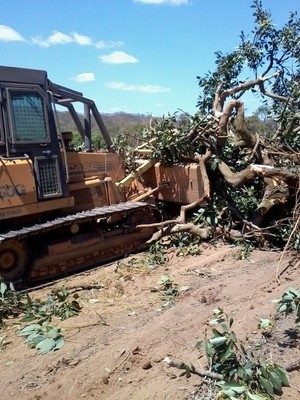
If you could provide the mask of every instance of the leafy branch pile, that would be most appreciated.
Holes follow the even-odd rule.
[[[195,374],[210,380],[209,386],[212,386],[214,394],[212,398],[235,400],[265,400],[274,399],[276,395],[282,395],[283,391],[283,387],[289,386],[288,371],[295,369],[290,367],[283,367],[269,359],[263,359],[261,355],[257,352],[251,346],[247,349],[242,342],[240,342],[232,328],[234,321],[220,308],[214,309],[214,319],[209,322],[211,330],[212,336],[196,343],[197,349],[204,349],[207,359],[207,370],[198,370],[193,366],[182,362],[178,363],[171,360],[167,357],[164,361],[171,366],[184,370],[183,375],[189,378],[191,374]],[[291,288],[284,293],[280,299],[276,300],[278,313],[287,315],[290,314],[296,314],[296,329],[299,328],[300,316],[300,291],[293,288]],[[265,329],[269,329],[272,325],[271,321],[267,319],[260,319],[259,327],[265,334]],[[299,360],[296,364],[298,370],[299,366]],[[203,392],[200,386],[199,393]]]
[[[204,238],[222,235],[227,240],[249,240],[263,247],[268,245],[300,251],[300,193],[299,189],[300,169],[300,120],[299,107],[300,89],[299,85],[300,67],[300,21],[296,12],[291,12],[288,21],[281,27],[274,23],[270,13],[264,9],[261,0],[254,0],[252,5],[254,21],[254,28],[250,34],[241,32],[239,45],[226,55],[220,51],[215,53],[215,70],[198,79],[200,93],[198,101],[199,112],[194,115],[186,113],[170,115],[151,124],[148,129],[144,129],[140,139],[144,141],[143,156],[171,167],[175,164],[199,163],[204,187],[204,197],[190,206],[196,209],[193,222],[187,224],[185,215],[161,225],[160,236],[173,234],[185,231]],[[263,103],[252,117],[246,116],[243,98],[246,93],[250,93]],[[197,211],[197,207],[205,201],[208,205]],[[130,165],[134,160],[134,153],[131,152]],[[195,226],[202,226],[204,230],[196,230]]]
[[[0,329],[4,327],[7,322],[12,318],[19,318],[19,321],[22,326],[19,335],[25,338],[25,340],[29,347],[36,348],[43,354],[53,350],[58,350],[63,346],[64,340],[61,328],[56,326],[52,326],[53,319],[63,320],[79,314],[81,307],[76,299],[69,300],[69,294],[64,287],[57,291],[48,295],[46,300],[32,299],[27,293],[17,292],[11,283],[9,286],[0,279]]]
[[[238,343],[236,335],[231,329],[233,323],[233,319],[228,319],[227,315],[219,307],[214,313],[216,318],[210,322],[212,329],[213,337],[197,343],[197,347],[204,346],[207,357],[210,370],[221,375],[224,381],[221,385],[221,394],[225,400],[227,398],[233,400],[237,398],[252,400],[267,400],[275,394],[282,394],[282,386],[289,386],[289,382],[287,373],[285,369],[277,364],[270,361],[261,360],[255,357],[251,352],[247,352],[243,345]]]
[[[279,313],[283,313],[286,315],[294,313],[296,314],[296,317],[295,322],[298,327],[300,327],[300,291],[293,288],[291,288],[285,292],[282,297],[282,298],[277,301],[277,308]]]

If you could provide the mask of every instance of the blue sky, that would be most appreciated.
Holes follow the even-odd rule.
[[[196,76],[202,76],[209,70],[214,69],[214,52],[220,49],[224,52],[231,51],[239,42],[239,35],[242,29],[247,34],[253,28],[252,0],[10,0],[1,3],[0,30],[0,65],[23,67],[47,70],[50,79],[54,82],[82,92],[85,96],[94,100],[101,112],[110,113],[118,111],[159,116],[174,112],[180,109],[193,114],[196,110],[196,104],[199,91]],[[300,0],[263,0],[264,7],[270,11],[276,24],[280,25],[286,21],[290,11],[300,11]],[[248,109],[256,109],[260,104],[249,101]]]

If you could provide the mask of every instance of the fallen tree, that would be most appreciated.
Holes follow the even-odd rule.
[[[251,238],[261,245],[265,245],[266,241],[273,244],[290,247],[300,251],[300,241],[299,218],[300,214],[299,186],[300,174],[300,116],[299,112],[300,96],[300,21],[292,11],[287,22],[281,29],[273,24],[270,13],[263,9],[262,1],[257,0],[253,2],[254,29],[248,37],[242,31],[240,44],[230,53],[216,52],[216,70],[203,77],[198,77],[200,92],[198,104],[200,110],[194,116],[186,113],[170,115],[155,123],[143,132],[144,143],[150,143],[147,148],[143,145],[144,154],[150,159],[159,161],[167,165],[178,163],[199,162],[204,181],[204,197],[208,202],[208,206],[199,208],[204,198],[181,208],[180,216],[157,225],[161,229],[155,234],[154,239],[180,232],[189,232],[203,239],[219,234],[230,240]],[[265,121],[258,118],[251,119],[245,115],[245,105],[243,99],[248,92],[261,99],[263,106],[259,109],[265,113]],[[190,208],[195,210],[194,220],[187,221],[186,213]],[[249,73],[253,73],[253,79],[245,79]]]

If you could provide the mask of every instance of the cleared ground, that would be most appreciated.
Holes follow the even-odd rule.
[[[19,398],[24,400],[41,399],[103,399],[107,400],[186,399],[198,388],[202,378],[194,375],[189,379],[181,375],[181,371],[168,365],[163,361],[166,356],[173,360],[192,364],[200,369],[206,367],[206,360],[203,351],[195,349],[196,342],[211,333],[207,323],[212,317],[213,308],[220,307],[234,319],[233,329],[246,346],[259,343],[267,357],[285,366],[300,360],[299,336],[295,330],[295,318],[275,318],[276,308],[272,300],[280,297],[288,287],[300,288],[300,271],[290,265],[281,277],[281,285],[276,280],[276,274],[288,265],[289,257],[285,256],[278,269],[280,253],[254,250],[247,259],[241,259],[241,249],[236,247],[204,245],[201,254],[195,257],[181,258],[170,252],[168,264],[147,268],[143,254],[122,261],[84,274],[66,279],[63,284],[72,293],[80,296],[78,300],[83,307],[79,315],[57,323],[64,328],[65,345],[58,351],[40,355],[37,350],[27,348],[22,338],[18,337],[14,321],[10,320],[5,332],[7,345],[0,351],[1,398],[5,400]],[[291,387],[286,389],[282,398],[295,400],[300,398],[300,371],[290,372]],[[259,318],[271,318],[275,325],[269,338],[263,337],[258,327]],[[164,285],[159,284],[166,275],[170,278],[173,288],[181,291],[179,296],[167,296]],[[34,297],[43,298],[51,291],[53,287],[35,290]],[[54,287],[60,288],[61,282]],[[101,289],[92,288],[100,285]]]

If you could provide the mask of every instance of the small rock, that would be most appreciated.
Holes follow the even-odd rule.
[[[142,367],[144,370],[148,370],[148,369],[152,368],[152,366],[151,361],[148,361],[144,363]]]
[[[204,294],[201,298],[200,302],[203,303],[207,303],[207,299],[205,295]]]
[[[132,354],[139,354],[141,350],[137,345],[132,351]]]
[[[136,312],[134,311],[131,312],[130,313],[129,311],[128,316],[132,316],[136,315]]]
[[[176,379],[177,378],[176,374],[172,373],[167,373],[168,378],[171,379]]]

